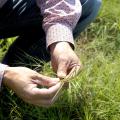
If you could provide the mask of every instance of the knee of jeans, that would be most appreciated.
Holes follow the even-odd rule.
[[[102,0],[96,0],[96,2],[99,8],[101,6],[102,2]]]
[[[98,12],[100,8],[102,1],[103,0],[95,0],[96,2],[95,1],[93,12],[90,14],[94,14],[96,17],[96,15]],[[95,13],[96,13],[96,14],[95,15]]]
[[[102,1],[103,0],[97,0],[100,5],[101,5]]]
[[[93,18],[95,18],[97,15],[101,6],[102,2],[102,0],[94,0],[96,1],[94,5],[93,13],[90,14],[93,14]]]
[[[92,12],[84,18],[80,19],[80,20],[77,25],[73,32],[75,39],[79,34],[80,33],[93,21],[96,17],[99,11],[102,1],[103,0],[94,0],[94,4]]]

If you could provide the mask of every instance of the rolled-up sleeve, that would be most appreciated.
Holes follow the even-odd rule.
[[[82,7],[80,1],[81,0],[37,0],[37,3],[41,10],[41,14],[42,14],[44,19],[43,20],[43,28],[46,34],[46,43],[48,48],[52,43],[53,43],[61,41],[65,41],[71,43],[73,45],[74,45],[73,34],[73,30],[75,27],[81,15]]]

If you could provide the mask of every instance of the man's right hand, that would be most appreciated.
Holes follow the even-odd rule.
[[[52,78],[44,76],[38,73],[37,72],[25,67],[7,67],[5,71],[5,73],[3,79],[3,84],[7,86],[11,89],[21,98],[26,102],[32,104],[40,106],[48,107],[49,106],[53,103],[52,99],[53,97],[56,93],[59,88],[61,83],[58,81],[60,81],[59,78]],[[46,86],[49,88],[41,88],[41,89],[36,86]]]

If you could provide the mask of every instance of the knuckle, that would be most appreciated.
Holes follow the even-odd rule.
[[[68,59],[68,57],[66,56],[59,56],[59,60],[63,62],[66,62]]]
[[[33,71],[31,75],[32,78],[38,78],[38,73],[34,71]]]

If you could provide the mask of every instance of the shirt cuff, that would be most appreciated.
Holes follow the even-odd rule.
[[[2,82],[5,69],[5,68],[8,66],[0,63],[0,89],[1,91],[1,86]]]
[[[56,42],[64,42],[62,41],[66,42],[70,43],[70,44],[74,49],[74,40],[73,36],[72,29],[68,26],[61,24],[58,23],[58,24],[53,25],[49,27],[46,33],[46,45],[48,49],[50,45]]]

